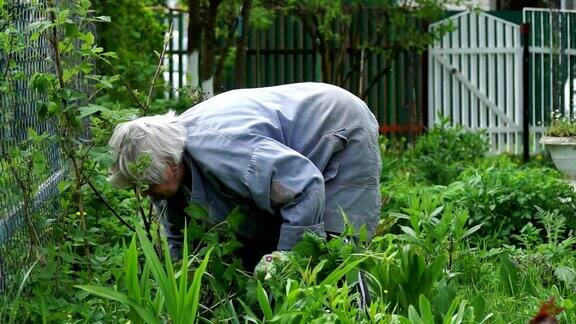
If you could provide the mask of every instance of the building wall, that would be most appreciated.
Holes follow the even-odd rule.
[[[497,6],[497,0],[472,0],[469,2],[473,7],[477,7],[483,10],[496,10]],[[466,5],[448,5],[446,10],[464,10],[468,8],[468,6]]]

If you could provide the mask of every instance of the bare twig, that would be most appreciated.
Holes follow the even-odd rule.
[[[143,220],[147,236],[149,240],[152,240],[152,236],[150,230],[150,224],[142,207],[142,201],[139,190],[135,186],[134,191],[137,202],[137,205],[138,211],[141,216],[142,220]]]
[[[101,91],[105,88],[101,88],[99,89],[98,89],[91,94],[86,101],[89,102]]]
[[[136,94],[127,82],[122,76],[120,73],[111,62],[101,57],[99,58],[108,64],[113,71],[114,73],[118,75],[120,80],[123,84],[126,89],[127,89],[134,100],[140,108],[144,111],[146,111],[145,107],[137,96]]]
[[[135,230],[133,226],[132,226],[121,217],[108,202],[98,190],[92,183],[88,178],[86,182],[90,188],[91,188],[94,193],[104,204],[120,222],[134,232],[135,232]]]
[[[56,73],[58,77],[59,85],[61,89],[65,88],[65,82],[63,78],[63,71],[59,45],[59,37],[58,32],[56,26],[52,26],[51,30],[52,32],[52,37],[50,37],[50,41],[54,52],[56,68]],[[57,21],[53,10],[50,10],[50,20],[53,25]],[[54,7],[52,0],[48,2],[50,8]],[[64,101],[64,107],[66,107],[66,103]]]
[[[373,77],[362,94],[361,97],[365,101],[369,94],[371,89],[377,84],[381,77],[382,77],[386,74],[391,71],[391,68],[386,68],[382,70],[377,74],[377,75]]]
[[[155,74],[152,80],[148,94],[146,105],[144,111],[145,114],[147,110],[149,108],[152,94],[154,88],[158,77],[162,68],[163,64],[164,57],[166,52],[168,43],[170,42],[172,38],[173,28],[173,23],[171,23],[169,30],[168,37],[164,42],[163,47],[156,70]]]

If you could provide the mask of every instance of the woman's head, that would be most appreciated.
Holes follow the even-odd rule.
[[[150,187],[161,187],[165,186],[172,189],[176,180],[180,180],[182,157],[186,140],[186,129],[179,121],[174,112],[171,111],[164,115],[143,117],[117,125],[109,142],[116,160],[111,169],[111,174],[108,180],[114,185],[119,187],[132,186],[139,182],[150,185]],[[143,161],[143,165],[139,168],[135,165]]]

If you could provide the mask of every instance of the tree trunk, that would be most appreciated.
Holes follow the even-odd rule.
[[[242,88],[246,86],[246,80],[245,76],[246,70],[247,43],[250,24],[250,15],[252,7],[252,0],[244,0],[241,13],[242,21],[242,29],[240,38],[237,43],[236,55],[235,62],[235,86],[238,88]]]
[[[333,63],[332,47],[325,41],[321,40],[319,45],[321,60],[322,82],[334,84]]]
[[[211,0],[206,15],[206,20],[204,23],[204,38],[202,44],[201,60],[202,60],[200,72],[200,79],[202,83],[202,90],[204,91],[207,98],[212,97],[214,93],[213,82],[214,62],[215,48],[217,47],[216,34],[216,21],[218,8],[222,0]]]
[[[232,44],[235,38],[235,32],[237,24],[237,20],[236,19],[226,26],[229,28],[227,36],[224,45],[221,47],[220,54],[218,61],[216,65],[213,79],[216,86],[215,93],[220,93],[223,86],[222,78],[222,74],[225,62],[228,55],[229,50],[232,46]]]
[[[188,36],[188,50],[187,48],[188,60],[187,77],[192,88],[197,88],[200,86],[199,79],[199,52],[201,43],[202,27],[202,20],[200,12],[200,0],[188,0],[188,9],[189,21],[187,34]]]

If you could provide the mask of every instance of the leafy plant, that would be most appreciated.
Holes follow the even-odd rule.
[[[59,187],[63,189],[69,189],[70,201],[74,202],[82,232],[87,232],[85,206],[82,190],[86,182],[86,174],[91,166],[88,162],[88,155],[93,145],[90,141],[85,139],[85,127],[83,119],[86,104],[100,89],[108,86],[98,74],[94,74],[94,61],[115,55],[112,53],[105,53],[102,48],[95,45],[95,35],[86,29],[89,24],[108,21],[108,17],[91,17],[89,13],[91,2],[87,0],[76,0],[61,6],[55,6],[53,1],[47,1],[45,7],[39,4],[37,10],[42,10],[46,12],[49,19],[32,23],[26,27],[31,33],[31,41],[36,41],[45,36],[52,50],[53,73],[34,73],[28,84],[44,98],[38,106],[38,115],[43,118],[50,117],[54,119],[61,134],[56,139],[62,152],[68,161],[72,176]],[[86,256],[90,256],[89,242],[84,239],[84,248]],[[89,87],[89,79],[97,82],[97,86]]]
[[[574,118],[571,120],[561,114],[559,110],[555,110],[555,111],[551,113],[551,123],[550,127],[546,130],[545,135],[552,137],[572,137],[576,136],[576,121]]]
[[[402,313],[406,314],[410,305],[418,305],[418,300],[419,296],[428,294],[443,274],[447,259],[443,255],[439,256],[433,260],[427,260],[422,251],[410,245],[394,244],[389,246],[388,252],[384,255],[376,256],[367,260],[364,268],[366,271],[371,291],[377,299],[384,300]],[[393,257],[385,257],[388,253],[393,253]]]
[[[403,233],[400,238],[409,243],[419,246],[429,255],[433,258],[444,254],[448,259],[448,270],[450,270],[458,248],[461,244],[463,240],[480,229],[481,223],[470,228],[467,228],[468,220],[468,214],[466,210],[459,209],[450,204],[446,206],[440,205],[441,201],[438,197],[424,196],[415,196],[410,202],[409,207],[403,209],[406,214],[400,213],[390,213],[391,216],[403,219],[408,220],[410,226],[400,226]]]
[[[520,168],[512,166],[505,167],[490,167],[486,169],[469,169],[461,175],[460,179],[464,184],[464,189],[459,196],[451,200],[456,204],[468,210],[472,221],[476,223],[485,223],[480,232],[484,235],[497,237],[508,241],[512,234],[518,234],[528,221],[535,225],[539,223],[536,218],[538,207],[545,211],[551,211],[558,210],[558,215],[566,216],[569,221],[567,228],[571,229],[576,227],[572,215],[576,200],[576,194],[560,174],[555,170],[548,168]]]
[[[129,305],[132,313],[131,318],[136,322],[159,323],[159,317],[165,313],[173,323],[183,323],[194,322],[199,308],[200,300],[200,289],[202,277],[205,271],[210,255],[209,251],[193,275],[193,279],[189,285],[188,274],[190,265],[193,260],[189,260],[187,244],[184,244],[184,253],[181,265],[181,269],[177,272],[174,271],[174,266],[170,258],[166,241],[164,241],[165,269],[145,233],[142,229],[137,229],[137,233],[146,261],[141,277],[139,277],[138,264],[138,254],[134,237],[130,246],[125,252],[125,283],[128,291],[126,295],[111,288],[89,285],[82,285],[76,286],[93,294]],[[151,295],[150,277],[154,278],[157,288],[156,295]]]
[[[149,84],[149,80],[154,77],[158,58],[154,51],[160,51],[163,45],[164,34],[168,28],[162,20],[167,15],[155,5],[163,5],[161,1],[151,0],[140,1],[136,0],[120,0],[114,1],[92,0],[93,6],[98,14],[110,17],[110,23],[98,26],[97,32],[99,37],[99,44],[104,50],[116,53],[118,59],[114,61],[116,69],[133,89],[146,89]],[[109,101],[118,101],[128,105],[133,104],[131,96],[126,87],[114,87],[107,95]],[[112,77],[118,75],[105,62],[99,61],[98,65],[101,70]],[[157,86],[161,91],[154,90],[153,98],[162,93],[162,82]]]
[[[48,135],[38,135],[33,129],[28,128],[28,138],[20,143],[4,156],[7,168],[12,175],[20,192],[22,200],[22,210],[27,231],[30,241],[30,246],[29,257],[34,257],[41,261],[41,263],[46,263],[41,253],[41,241],[38,232],[37,226],[38,222],[34,218],[34,196],[38,189],[38,179],[47,172],[46,165],[44,162],[45,156],[40,148],[48,141]]]
[[[476,319],[475,315],[475,311],[473,307],[467,305],[467,301],[455,299],[450,305],[441,322],[439,323],[448,324],[473,323],[485,323],[492,317],[492,313],[487,315],[481,319]],[[402,317],[400,321],[402,323],[420,324],[437,323],[434,319],[431,305],[427,298],[421,294],[419,301],[419,313],[415,307],[411,305],[408,312],[408,319]]]
[[[466,167],[485,156],[489,149],[489,144],[483,133],[470,132],[459,125],[453,127],[449,126],[450,120],[447,118],[440,118],[440,122],[433,127],[430,131],[417,139],[412,153],[416,164],[423,173],[430,183],[435,184],[446,185],[456,180]]]

